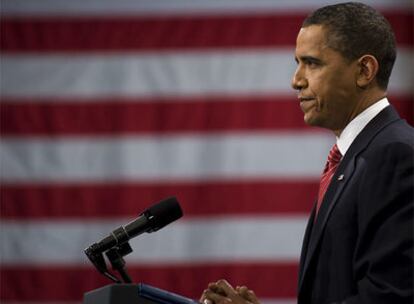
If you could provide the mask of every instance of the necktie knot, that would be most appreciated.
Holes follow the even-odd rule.
[[[328,161],[330,164],[330,166],[333,166],[339,163],[342,157],[342,156],[336,144],[331,148],[331,149],[328,156]]]

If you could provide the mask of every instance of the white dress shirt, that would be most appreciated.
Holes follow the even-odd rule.
[[[367,124],[386,107],[389,106],[389,101],[385,96],[384,98],[375,103],[366,109],[354,118],[345,128],[337,139],[337,146],[343,157],[354,140]]]

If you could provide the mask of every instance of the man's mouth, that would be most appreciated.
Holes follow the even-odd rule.
[[[300,102],[300,106],[303,112],[305,112],[314,106],[315,97],[299,97]]]
[[[300,96],[297,98],[301,101],[299,102],[305,102],[310,101],[316,99],[313,97],[304,97]]]

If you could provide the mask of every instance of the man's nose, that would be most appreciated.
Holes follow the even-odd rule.
[[[291,84],[292,88],[296,90],[300,90],[307,87],[308,83],[306,77],[304,77],[303,73],[303,69],[299,66],[298,66],[292,78]]]

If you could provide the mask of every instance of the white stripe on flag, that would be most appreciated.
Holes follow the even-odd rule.
[[[289,87],[290,81],[289,77],[293,72],[295,67],[293,51],[264,50],[255,52],[244,51],[240,52],[226,51],[222,52],[189,52],[155,54],[151,53],[130,54],[70,55],[6,55],[2,56],[2,70],[1,84],[3,96],[26,96],[30,97],[41,96],[78,96],[105,97],[113,95],[130,96],[153,96],[223,94],[268,93],[279,91],[294,92]]]
[[[1,55],[2,66],[0,83],[3,97],[29,97],[33,99],[37,97],[101,97],[122,96],[126,97],[139,96],[154,96],[161,97],[201,95],[201,96],[232,95],[291,94],[295,94],[290,85],[291,78],[295,69],[294,53],[293,49],[281,49],[245,51],[175,52],[154,53],[129,53],[81,55]],[[412,92],[414,79],[411,71],[413,54],[413,50],[401,48],[398,52],[398,58],[390,82],[389,91],[396,92],[400,95]]]
[[[247,261],[265,260],[293,262],[298,260],[302,238],[307,220],[305,216],[294,216],[272,217],[225,217],[219,218],[215,217],[197,218],[179,221],[155,233],[140,235],[129,242],[135,251],[128,256],[128,263],[159,263],[226,262],[238,260]],[[5,220],[0,223],[1,231],[1,264],[72,264],[87,263],[87,259],[83,253],[83,249],[105,236],[122,224],[126,224],[130,220],[108,221],[99,220],[81,221],[63,221],[56,222],[48,221],[22,222]]]
[[[247,12],[249,13],[288,10],[311,10],[321,6],[333,4],[332,0],[297,0],[293,1],[289,0],[257,0],[253,1],[249,0],[228,0],[224,1],[220,0],[196,1],[192,0],[142,0],[138,1],[134,0],[119,0],[115,2],[110,0],[73,0],[69,1],[63,0],[2,0],[1,13],[8,15],[86,15],[122,14],[126,15],[135,14],[143,14],[147,15],[165,13],[189,14],[202,13],[234,13]],[[408,0],[362,0],[361,2],[380,8],[390,8],[395,9],[400,8],[412,8],[412,3]]]
[[[0,162],[1,166],[0,177],[3,182],[45,182],[138,180],[147,181],[178,180],[217,180],[229,178],[271,177],[290,178],[318,178],[333,140],[331,134],[319,132],[287,133],[266,133],[234,134],[227,135],[217,134],[186,136],[163,136],[104,138],[92,137],[52,139],[44,138],[15,138],[3,139],[0,148]]]

